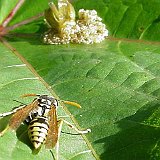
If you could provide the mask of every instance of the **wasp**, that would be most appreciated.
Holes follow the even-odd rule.
[[[28,135],[30,140],[33,145],[34,149],[39,150],[41,147],[43,143],[47,149],[51,149],[56,146],[56,159],[58,160],[59,140],[60,135],[62,127],[62,124],[65,123],[79,134],[85,134],[91,132],[90,128],[85,130],[80,130],[73,125],[67,121],[63,119],[58,119],[57,116],[57,109],[59,105],[59,100],[52,96],[44,95],[30,94],[26,94],[21,97],[24,97],[35,96],[36,98],[30,104],[26,105],[22,105],[18,107],[13,109],[12,111],[0,114],[0,117],[3,117],[11,115],[11,117],[6,127],[3,131],[0,132],[0,136],[3,136],[6,131],[10,129],[11,130],[15,130],[20,126],[22,122],[25,122],[28,126]],[[67,104],[80,108],[82,107],[77,103],[69,101],[61,101],[65,104]]]

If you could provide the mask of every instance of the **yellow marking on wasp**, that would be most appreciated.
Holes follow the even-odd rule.
[[[42,137],[32,136],[34,137],[30,137],[31,139],[31,141],[38,141],[39,143],[43,143],[44,142],[44,138]]]
[[[32,134],[32,136],[39,136],[45,138],[46,138],[46,134],[44,133],[39,133],[38,131],[34,131]]]
[[[38,131],[36,132],[40,131],[44,133],[47,133],[48,128],[44,129],[44,128],[39,129],[41,128],[35,126],[33,129],[29,129],[31,128],[28,129],[33,132],[36,131],[34,132]]]
[[[48,126],[46,124],[42,123],[35,122],[34,124],[30,125],[30,127],[40,127],[38,128],[42,127],[48,129]]]

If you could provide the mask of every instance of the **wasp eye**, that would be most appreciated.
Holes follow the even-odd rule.
[[[53,103],[53,104],[57,109],[58,105],[58,101],[55,99]]]

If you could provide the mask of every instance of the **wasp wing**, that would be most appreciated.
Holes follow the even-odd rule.
[[[56,110],[54,106],[51,106],[51,110],[49,112],[49,128],[47,138],[45,144],[46,148],[50,149],[54,147],[56,145],[58,138],[58,128],[57,115]]]
[[[30,112],[38,106],[38,101],[36,100],[34,101],[30,104],[23,107],[19,109],[17,109],[16,113],[13,114],[9,121],[9,128],[14,129],[12,130],[16,130],[25,119],[26,119]]]

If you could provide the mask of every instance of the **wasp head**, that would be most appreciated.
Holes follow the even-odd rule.
[[[44,104],[49,106],[54,105],[56,109],[58,106],[58,100],[56,99],[52,96],[44,95],[40,95],[37,100],[38,100],[39,103],[43,105]]]

